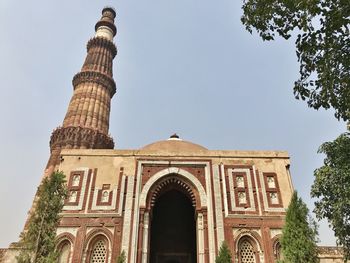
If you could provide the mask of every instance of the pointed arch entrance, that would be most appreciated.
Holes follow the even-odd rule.
[[[151,227],[150,236],[150,262],[159,263],[192,263],[197,262],[196,258],[197,254],[196,249],[196,227],[195,208],[193,205],[190,195],[180,186],[176,180],[171,180],[171,182],[159,193],[154,201],[154,205],[151,210],[151,218],[150,223]]]
[[[203,262],[204,258],[204,243],[205,235],[203,227],[204,213],[206,214],[206,200],[205,190],[198,180],[193,175],[179,169],[176,169],[178,173],[168,173],[166,174],[162,171],[156,175],[144,185],[140,199],[140,217],[142,224],[139,234],[143,241],[139,240],[139,244],[142,245],[142,253],[140,262],[144,263],[148,262],[157,263],[188,263]],[[170,169],[165,169],[169,172]]]

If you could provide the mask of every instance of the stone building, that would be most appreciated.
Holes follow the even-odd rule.
[[[181,139],[175,134],[168,139],[155,142],[138,149],[127,150],[115,149],[113,139],[108,135],[111,99],[117,90],[113,77],[112,62],[117,53],[113,39],[117,31],[114,22],[116,14],[112,8],[103,8],[101,19],[95,25],[95,36],[87,42],[87,55],[80,72],[73,77],[74,91],[63,124],[52,133],[50,144],[51,155],[44,174],[48,175],[57,169],[66,173],[69,192],[69,197],[65,202],[61,223],[57,230],[58,248],[60,252],[59,262],[89,262],[93,263],[114,262],[123,250],[129,263],[193,263],[213,263],[222,242],[226,240],[234,256],[234,262],[245,263],[259,263],[276,262],[280,255],[280,247],[279,240],[286,212],[293,190],[289,169],[290,161],[287,153],[280,151],[260,151],[210,150],[202,146]],[[13,257],[15,248],[10,248],[3,257],[3,262],[15,262]]]

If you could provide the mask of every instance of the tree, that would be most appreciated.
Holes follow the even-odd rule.
[[[285,39],[289,39],[293,33],[298,32],[296,40],[296,52],[298,60],[300,63],[300,78],[294,82],[294,94],[297,99],[307,100],[308,106],[316,109],[323,108],[328,109],[331,107],[335,109],[335,116],[338,120],[342,119],[346,121],[350,119],[350,0],[243,0],[243,8],[244,13],[241,20],[251,34],[254,28],[263,40],[273,40],[277,34]]]
[[[323,166],[314,171],[315,180],[311,192],[311,196],[318,199],[315,203],[315,212],[318,218],[327,218],[333,229],[339,245],[343,246],[346,259],[350,259],[350,131],[341,135],[334,141],[325,143],[319,148],[319,153],[324,153],[326,156]]]
[[[231,263],[232,261],[232,256],[229,248],[226,242],[224,240],[221,245],[218,256],[216,258],[215,262],[218,263]]]
[[[26,229],[22,232],[20,241],[21,251],[17,259],[17,263],[50,263],[57,262],[58,254],[56,250],[56,245],[55,241],[56,235],[56,231],[60,218],[59,214],[62,210],[64,204],[63,202],[66,197],[67,199],[67,191],[65,183],[65,175],[61,172],[54,172],[51,176],[44,178],[38,189],[33,211],[30,215]]]
[[[123,250],[119,256],[118,255],[117,262],[115,263],[125,263],[126,261],[125,251]]]
[[[314,263],[319,262],[317,254],[317,248],[316,244],[317,240],[317,226],[314,220],[310,218],[308,209],[305,203],[298,196],[297,192],[294,192],[291,201],[287,210],[285,225],[284,225],[282,233],[281,242],[283,258],[282,262],[287,263]]]

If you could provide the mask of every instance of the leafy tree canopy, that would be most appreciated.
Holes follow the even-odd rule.
[[[339,245],[343,246],[346,258],[350,260],[350,132],[340,135],[335,141],[323,143],[318,151],[326,155],[323,166],[314,171],[315,180],[311,192],[311,196],[318,199],[315,203],[315,212],[318,218],[327,218],[333,229]]]
[[[33,211],[31,212],[26,229],[22,232],[21,236],[20,245],[22,249],[20,254],[17,258],[17,263],[52,263],[57,262],[58,254],[56,250],[56,244],[55,240],[56,236],[56,231],[60,218],[59,214],[62,210],[64,204],[63,200],[67,197],[67,191],[65,183],[65,175],[61,172],[54,172],[51,176],[44,178],[38,189]]]
[[[280,262],[287,263],[314,263],[319,262],[317,254],[317,248],[316,244],[317,238],[317,226],[315,222],[310,218],[308,209],[306,205],[298,195],[295,191],[292,197],[291,202],[287,210],[286,219],[282,234],[281,242],[283,258]]]
[[[123,250],[120,255],[119,255],[117,259],[117,263],[125,263],[126,262],[126,258],[125,251]]]
[[[297,32],[296,45],[296,52],[300,66],[300,78],[294,82],[294,94],[297,99],[306,100],[309,107],[316,109],[323,108],[327,109],[331,107],[335,109],[335,116],[337,119],[350,120],[350,0],[243,0],[243,9],[244,13],[241,20],[250,33],[255,28],[263,40],[273,40],[278,35],[286,39],[290,38],[293,32]]]
[[[218,256],[216,258],[215,262],[218,263],[231,263],[232,261],[232,256],[229,248],[226,242],[224,241],[221,245]]]

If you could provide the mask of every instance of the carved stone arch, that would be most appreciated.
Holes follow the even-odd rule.
[[[255,254],[254,255],[254,261],[248,261],[250,262],[259,263],[264,260],[263,259],[263,253],[261,244],[261,238],[259,234],[257,232],[253,231],[242,231],[238,236],[236,240],[235,247],[235,251],[236,259],[238,263],[243,263],[246,261],[242,261],[243,256],[244,257],[242,250],[245,245],[246,248],[248,244],[250,245],[252,249],[251,253]],[[245,251],[245,253],[250,253],[246,251]]]
[[[180,189],[184,189],[191,190],[189,193],[191,201],[195,196],[195,204],[197,209],[207,207],[207,196],[204,187],[196,177],[187,171],[176,167],[167,168],[162,170],[158,172],[149,179],[144,186],[141,192],[140,197],[140,208],[146,208],[146,207],[150,208],[151,202],[146,202],[152,200],[152,194],[150,194],[150,190],[153,194],[155,190],[156,192],[158,186],[166,182],[168,178],[172,177],[178,180],[179,184],[183,183],[183,186],[180,187]],[[161,186],[158,190],[162,188]]]
[[[281,234],[274,236],[271,241],[272,245],[274,261],[277,262],[277,260],[283,259],[281,257],[281,245],[280,241],[282,236]]]
[[[235,246],[236,253],[238,251],[238,247],[239,243],[242,238],[250,238],[254,243],[256,247],[257,251],[262,251],[262,239],[260,235],[255,231],[240,230],[238,235],[236,239]]]
[[[62,233],[56,237],[56,242],[57,246],[55,247],[59,247],[60,243],[64,242],[65,241],[71,242],[70,243],[72,247],[74,246],[75,238],[71,233],[65,232],[66,233]]]
[[[183,193],[191,201],[192,205],[195,209],[200,209],[199,201],[199,197],[198,193],[191,183],[186,179],[182,178],[175,174],[172,174],[160,179],[153,185],[149,191],[146,201],[146,207],[149,212],[154,205],[158,197],[159,197],[164,193],[170,190],[176,190]]]
[[[82,262],[90,262],[91,255],[95,246],[99,241],[103,241],[105,243],[106,247],[106,258],[105,262],[110,262],[109,258],[111,254],[113,235],[108,229],[101,227],[102,228],[98,228],[94,229],[88,233],[86,237],[86,241],[84,245],[84,249],[83,260]]]
[[[71,262],[71,259],[73,254],[73,250],[74,246],[75,238],[71,233],[66,233],[68,232],[60,234],[56,238],[56,251],[58,251],[59,255],[58,261],[59,263],[64,262]]]

